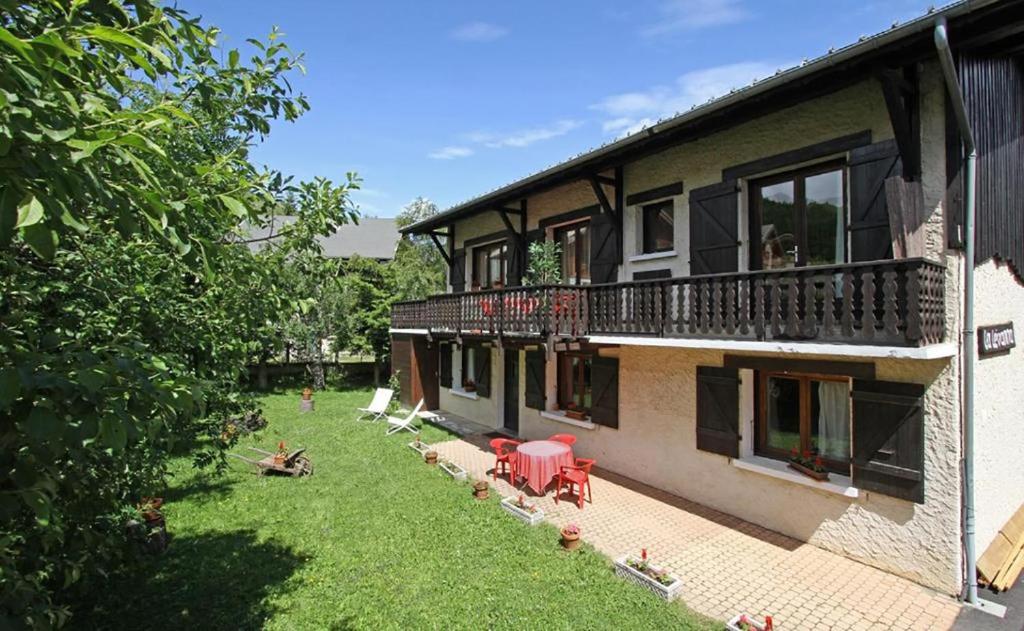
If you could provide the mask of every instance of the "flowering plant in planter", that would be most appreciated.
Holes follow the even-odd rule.
[[[544,513],[536,504],[527,501],[524,495],[521,494],[516,497],[506,497],[501,502],[501,506],[504,510],[525,523],[531,526],[541,523],[544,517]]]
[[[535,504],[526,502],[524,494],[520,493],[517,498],[514,505],[521,510],[531,513],[531,514],[536,512],[537,508]]]
[[[569,403],[566,407],[565,414],[566,412],[566,416],[575,420],[585,420],[586,416],[586,412],[582,409],[578,407],[576,403]]]
[[[579,547],[581,531],[578,525],[574,524],[569,524],[561,528],[560,532],[562,545],[568,550],[574,550]]]
[[[279,465],[283,464],[287,456],[286,445],[284,440],[279,442],[277,450],[273,457],[274,463]]]
[[[648,561],[648,557],[646,548],[641,549],[641,557],[639,560],[631,558],[626,562],[629,566],[665,586],[672,584],[676,579],[669,576],[667,572],[659,568],[655,568],[650,565]]]
[[[475,382],[471,379],[466,379],[463,383],[463,390],[466,392],[473,392],[476,390],[476,386]]]
[[[789,460],[789,467],[816,480],[823,481],[828,479],[829,474],[820,455],[813,456],[809,451],[805,451],[801,454],[795,447],[791,452]]]
[[[730,631],[773,631],[774,627],[773,623],[772,616],[766,616],[763,624],[747,614],[740,614],[729,620],[726,624],[726,628]]]

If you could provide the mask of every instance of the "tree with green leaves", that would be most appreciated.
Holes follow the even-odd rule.
[[[337,349],[355,353],[373,355],[375,362],[374,371],[375,385],[379,385],[381,369],[390,356],[390,336],[389,332],[391,306],[397,300],[398,286],[393,264],[380,262],[373,259],[356,256],[347,261],[343,269],[341,308],[344,317],[339,319],[334,337]]]
[[[398,289],[398,300],[419,300],[435,294],[444,293],[446,286],[446,263],[435,245],[427,235],[405,235],[399,243],[393,263]],[[418,197],[402,209],[396,219],[396,224],[400,229],[435,215],[439,212],[436,204],[426,198]]]
[[[315,254],[314,241],[356,215],[347,193],[359,183],[353,174],[338,186],[321,179],[296,188],[280,174],[256,169],[247,158],[250,147],[269,132],[273,120],[292,121],[308,108],[305,98],[292,92],[286,78],[302,64],[273,31],[266,41],[250,40],[247,50],[219,50],[218,31],[176,9],[146,0],[0,3],[0,458],[5,475],[0,500],[0,616],[20,627],[48,628],[66,623],[69,613],[62,600],[83,582],[118,569],[133,551],[124,538],[125,513],[143,496],[160,492],[166,459],[176,443],[196,442],[198,463],[221,462],[220,425],[247,404],[239,385],[248,361],[298,307],[272,261]],[[274,210],[289,193],[314,199],[287,230],[282,253],[254,253],[243,243],[253,227],[268,227],[275,219]]]

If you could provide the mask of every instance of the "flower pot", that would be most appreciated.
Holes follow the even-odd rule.
[[[436,451],[430,450],[432,451],[427,451],[424,455],[424,461],[429,465],[437,465],[438,455]]]
[[[476,388],[475,384],[468,384],[463,386],[463,391],[466,392],[475,392]]]
[[[561,545],[567,550],[576,550],[581,545],[580,534],[579,532],[571,533],[562,528],[561,533]]]
[[[143,497],[141,503],[144,506],[149,505],[155,510],[159,510],[163,505],[164,501],[162,497]]]
[[[273,463],[276,465],[282,465],[285,463],[286,457],[285,455],[274,455],[273,458]]]
[[[727,631],[768,631],[767,622],[762,623],[752,616],[745,614],[738,614],[725,623]]]
[[[816,471],[797,462],[793,461],[789,461],[788,466],[792,469],[809,477],[818,481],[827,481],[829,478],[829,474],[827,471],[821,472]]]
[[[485,481],[479,481],[473,484],[473,495],[476,499],[480,500],[484,500],[488,499],[489,495],[489,484]]]
[[[569,418],[580,421],[586,420],[586,415],[584,411],[580,410],[575,410],[571,409],[565,411],[565,415]]]
[[[313,391],[312,389],[307,387],[302,392],[302,399],[306,401],[310,400],[312,399]]]

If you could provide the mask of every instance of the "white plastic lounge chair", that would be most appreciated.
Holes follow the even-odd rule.
[[[377,388],[373,398],[368,407],[358,409],[362,414],[355,420],[362,421],[373,422],[379,420],[387,415],[387,409],[394,394],[393,390],[386,388]]]
[[[422,398],[412,412],[406,418],[399,418],[391,416],[386,417],[389,427],[385,435],[390,435],[402,430],[406,430],[414,433],[418,431],[413,425],[413,421],[415,420],[424,404],[424,400]]]

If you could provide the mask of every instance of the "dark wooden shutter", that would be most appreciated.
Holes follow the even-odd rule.
[[[595,355],[592,360],[591,375],[592,396],[591,419],[593,423],[617,429],[619,425],[619,359],[615,357],[603,357]]]
[[[589,227],[591,243],[590,254],[590,264],[591,282],[595,284],[617,282],[617,267],[621,260],[620,251],[620,235],[614,220],[605,213],[596,213],[590,218]]]
[[[459,249],[454,251],[451,266],[449,272],[449,281],[452,286],[452,291],[456,293],[465,291],[466,249]]]
[[[689,198],[690,235],[690,272],[695,275],[700,274],[723,273],[738,271],[738,186],[734,179],[722,183],[691,190]]]
[[[506,239],[507,247],[507,255],[506,286],[510,287],[521,286],[523,276],[525,272],[526,258],[523,241],[520,238],[511,236]]]
[[[885,185],[886,179],[900,175],[902,168],[897,145],[893,139],[868,146],[851,150],[849,165],[850,193],[850,257],[853,262],[891,259],[893,252]]]
[[[442,387],[451,388],[453,381],[452,344],[439,344],[439,382]]]
[[[738,369],[732,368],[698,366],[696,382],[696,408],[697,449],[735,458],[739,457],[739,386]]]
[[[526,406],[533,409],[542,410],[546,409],[546,353],[541,350],[525,352],[525,402]]]
[[[920,503],[924,502],[924,431],[923,398],[925,387],[919,384],[854,379],[852,392],[853,418],[853,465],[852,470],[853,482],[856,487]]]
[[[491,388],[491,348],[488,346],[475,346],[474,354],[475,370],[474,381],[476,385],[476,392],[479,397],[490,398]]]

